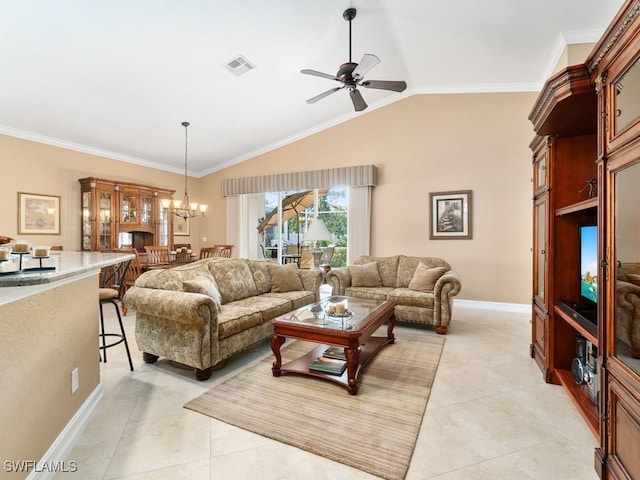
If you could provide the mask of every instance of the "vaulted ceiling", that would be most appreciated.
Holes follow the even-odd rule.
[[[207,174],[411,95],[428,93],[538,91],[567,43],[596,42],[623,2],[618,0],[465,0],[448,2],[429,0],[3,0],[0,7],[0,133],[39,141],[176,172],[184,172],[184,130],[180,122],[189,121],[189,175]],[[341,90],[311,105],[304,101],[340,84],[332,80],[299,73],[304,68],[335,75],[340,65],[349,61],[349,23],[341,16],[349,6],[358,9],[352,24],[352,61],[359,62],[364,53],[374,54],[382,60],[364,79],[407,81],[408,89],[401,93],[360,88],[369,109],[356,113],[346,90]],[[239,76],[225,66],[241,54],[254,67]]]

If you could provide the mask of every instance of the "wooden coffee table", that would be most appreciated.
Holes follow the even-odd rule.
[[[357,378],[361,370],[385,345],[394,343],[395,338],[393,332],[395,324],[394,303],[390,301],[363,299],[353,297],[333,296],[272,320],[275,331],[270,344],[275,357],[272,368],[273,375],[279,377],[282,372],[288,372],[308,375],[325,379],[346,387],[350,395],[355,395],[358,390]],[[330,346],[344,347],[347,367],[342,375],[336,375],[310,370],[309,366]],[[280,350],[287,337],[321,344],[304,356],[283,365]],[[351,315],[343,317],[327,315],[328,305],[343,302]],[[386,321],[388,321],[387,333],[386,337],[370,336]],[[315,309],[323,311],[317,318],[311,311]]]

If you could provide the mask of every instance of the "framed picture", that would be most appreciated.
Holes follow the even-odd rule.
[[[174,218],[174,236],[190,236],[190,219],[185,219],[176,215]]]
[[[464,190],[462,191],[436,192],[430,193],[431,212],[430,219],[430,239],[472,239],[472,190]]]
[[[46,195],[18,192],[18,234],[37,234],[60,235],[60,196]]]

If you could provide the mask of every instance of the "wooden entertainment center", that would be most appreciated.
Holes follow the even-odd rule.
[[[533,152],[533,278],[531,355],[542,371],[545,381],[563,386],[600,443],[595,452],[595,468],[602,479],[640,479],[640,35],[640,0],[627,0],[583,64],[568,67],[548,79],[530,114],[536,135],[530,145]],[[586,264],[588,245],[585,236],[588,231],[597,232],[597,247],[593,248],[593,265],[590,270]]]

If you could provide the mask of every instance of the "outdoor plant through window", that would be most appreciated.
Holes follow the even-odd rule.
[[[321,242],[320,246],[325,247],[329,245],[335,245],[334,253],[331,262],[332,267],[346,266],[347,243],[348,187],[335,187],[330,189],[323,189],[319,191],[318,206],[318,217],[322,220],[333,237],[333,241],[327,241]],[[313,200],[306,206],[302,204],[300,208],[288,210],[286,205],[283,206],[283,220],[282,229],[283,251],[286,251],[286,245],[304,246],[302,240],[307,229],[314,217],[314,211]],[[276,247],[278,239],[277,221],[275,225],[264,230],[264,245],[268,252],[270,247]],[[278,206],[278,192],[270,192],[265,194],[265,217]],[[297,192],[282,192],[282,199]],[[312,189],[309,195],[313,196]]]

